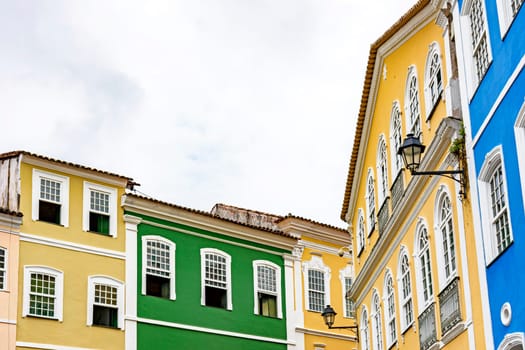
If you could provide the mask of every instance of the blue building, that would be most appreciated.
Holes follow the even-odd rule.
[[[475,243],[479,258],[479,276],[484,296],[485,325],[486,343],[499,350],[516,350],[525,348],[525,300],[523,293],[525,286],[525,176],[525,13],[524,0],[451,0],[454,34],[458,55],[458,70],[461,89],[461,100],[466,136],[466,150],[468,162],[470,192],[474,210],[474,223],[478,238]]]

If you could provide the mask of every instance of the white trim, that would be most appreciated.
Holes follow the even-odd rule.
[[[108,214],[110,218],[109,223],[109,236],[116,238],[117,236],[117,190],[118,189],[100,185],[86,181],[84,181],[83,186],[83,230],[87,232],[91,232],[89,229],[90,203],[91,205],[90,198],[91,191],[96,191],[104,193],[109,195],[109,210]],[[98,233],[97,231],[92,233]]]
[[[136,320],[137,314],[137,283],[137,268],[138,264],[137,247],[137,229],[138,225],[141,221],[141,218],[126,214],[124,216],[125,227],[126,251],[125,276],[126,286],[127,290],[125,294],[126,301],[125,304],[125,331],[125,350],[136,350],[137,346],[137,324]]]
[[[427,121],[434,108],[439,102],[439,97],[444,91],[444,78],[442,60],[442,56],[440,50],[439,44],[434,41],[429,46],[429,50],[427,56],[425,67],[424,86],[425,108],[425,114]],[[434,101],[432,98],[432,91],[430,88],[430,83],[439,83],[433,79],[438,75],[430,76],[430,70],[432,66],[433,59],[437,54],[439,67],[439,74],[441,78],[440,85],[436,88],[438,89],[436,98]]]
[[[102,284],[117,288],[117,304],[118,316],[117,329],[124,329],[124,284],[123,282],[108,276],[88,276],[87,309],[87,326],[93,326],[93,309],[95,293],[95,284]]]
[[[370,236],[374,229],[376,225],[376,210],[377,212],[376,202],[374,172],[371,166],[368,170],[366,181],[365,201],[366,203],[366,216],[367,232],[367,236]],[[374,211],[371,213],[371,209]],[[371,195],[373,195],[371,199]],[[371,217],[373,220],[372,222]]]
[[[367,306],[363,304],[361,310],[360,325],[359,323],[360,339],[361,349],[364,350],[369,350],[370,348],[370,339],[369,334],[370,336],[369,327],[368,312],[366,307]]]
[[[176,287],[175,283],[176,279],[176,264],[175,260],[176,248],[176,244],[173,242],[161,236],[155,235],[146,235],[141,237],[142,249],[142,287],[141,291],[142,295],[147,295],[146,287],[147,253],[147,241],[159,241],[168,246],[169,252],[169,256],[170,292],[169,299],[176,300]]]
[[[350,285],[353,283],[354,277],[353,265],[349,264],[347,264],[344,268],[339,271],[339,278],[341,283],[343,300],[342,299],[342,303],[343,317],[348,318],[352,318],[356,315],[351,315],[347,313],[347,305],[353,301],[347,299],[346,296],[348,290],[346,288],[346,279],[350,279]]]
[[[276,264],[266,260],[256,260],[252,262],[253,272],[254,294],[254,314],[259,315],[258,304],[258,294],[259,290],[258,285],[258,266],[265,266],[270,268],[275,271],[275,278],[276,290],[275,292],[263,291],[266,294],[276,295],[277,311],[277,318],[281,319],[283,317],[282,310],[282,303],[281,282],[282,284],[281,275],[281,268]]]
[[[388,173],[389,169],[386,138],[385,138],[384,134],[380,134],[378,144],[376,158],[376,169],[378,176],[378,189],[378,208],[381,208],[384,202],[388,196],[389,188]],[[381,166],[384,166],[384,179],[381,175]],[[382,155],[385,155],[383,160]]]
[[[372,346],[374,350],[383,350],[383,330],[381,312],[381,299],[378,291],[374,288],[372,293],[371,308],[371,322]]]
[[[17,347],[33,348],[37,349],[48,350],[96,350],[92,348],[85,348],[68,346],[52,344],[41,343],[29,342],[17,341],[16,344]]]
[[[400,102],[396,100],[392,102],[392,107],[390,121],[390,146],[391,172],[391,178],[393,183],[402,169],[402,161],[401,156],[396,153],[400,145],[401,147],[403,137],[402,122],[402,116]],[[397,146],[396,143],[397,143],[394,136],[395,131],[394,117],[397,117],[394,113],[396,110],[398,114],[397,116],[399,124],[399,130],[397,130],[399,133],[399,143]]]
[[[508,327],[510,324],[512,320],[512,310],[511,305],[509,302],[505,302],[502,306],[500,310],[500,319],[503,326]]]
[[[227,301],[226,310],[233,310],[232,299],[232,291],[231,268],[231,256],[223,251],[217,249],[211,248],[203,248],[200,250],[201,262],[201,305],[206,307],[206,287],[205,283],[206,277],[205,258],[205,254],[208,253],[220,256],[226,259],[226,289]]]
[[[416,287],[418,303],[418,314],[421,314],[434,300],[435,291],[433,280],[431,252],[431,238],[427,223],[425,219],[420,217],[417,223],[414,238],[414,248],[416,279]],[[419,243],[423,232],[426,232],[426,246],[422,251]],[[427,282],[427,286],[426,291],[428,294],[426,301],[424,296],[425,290],[423,283],[424,278],[430,278]],[[428,257],[429,260],[426,266],[421,264],[422,257],[425,261]],[[431,270],[427,271],[427,266]],[[423,276],[424,272],[428,276]]]
[[[421,142],[423,142],[422,137],[422,131],[421,108],[421,100],[419,90],[419,82],[416,65],[409,65],[408,70],[405,86],[404,99],[405,104],[404,105],[405,117],[406,133],[414,133],[415,137],[420,137]],[[414,77],[416,83],[417,105],[417,115],[412,117],[411,110],[410,84]],[[413,129],[418,122],[419,124],[419,133],[415,133]],[[411,123],[411,119],[414,119],[414,123]]]
[[[0,319],[0,324],[5,324],[16,325],[17,323],[16,319],[11,320],[9,319]]]
[[[184,324],[163,321],[150,319],[146,318],[139,317],[135,320],[142,323],[186,330],[197,332],[210,333],[210,334],[226,336],[239,338],[259,341],[280,344],[295,345],[295,342],[287,340],[260,336],[236,332],[232,332],[219,329],[215,329]]]
[[[518,164],[520,175],[519,177],[520,179],[522,194],[523,205],[525,211],[525,157],[523,157],[523,153],[525,149],[525,100],[521,107],[517,117],[514,126],[514,130],[516,142],[516,151]]]
[[[329,267],[325,265],[321,256],[312,255],[310,260],[302,263],[303,278],[304,288],[304,298],[305,302],[304,309],[311,312],[317,312],[321,313],[322,311],[310,309],[309,288],[309,278],[308,273],[311,269],[323,273],[324,281],[324,303],[323,307],[330,304],[330,289],[331,271]]]
[[[400,333],[402,334],[414,323],[415,319],[413,291],[413,286],[411,273],[410,268],[410,255],[408,250],[406,246],[402,245],[398,256],[397,277],[396,277],[398,288],[398,293],[400,313]],[[403,299],[403,278],[404,276],[401,269],[402,265],[402,260],[405,255],[407,257],[408,265],[408,271],[407,271],[410,290],[410,295]],[[411,322],[406,324],[406,315],[403,309],[404,305],[409,302],[411,303],[411,308],[410,313]]]
[[[511,5],[509,0],[496,0],[497,8],[498,19],[501,39],[503,40],[511,25],[515,17],[512,11]],[[519,11],[521,8],[517,10]]]
[[[358,211],[357,231],[357,235],[356,239],[357,243],[357,255],[359,256],[364,249],[365,249],[366,243],[366,237],[365,228],[366,224],[364,212],[362,208],[359,208]]]
[[[28,242],[38,244],[69,250],[92,254],[124,260],[126,258],[126,254],[122,252],[111,250],[75,243],[53,239],[25,233],[20,233],[20,241]]]
[[[63,321],[63,304],[64,300],[63,293],[63,272],[49,267],[44,266],[26,265],[24,268],[24,277],[23,294],[22,317],[30,316],[33,317],[49,319],[54,319],[59,321]],[[29,314],[30,302],[30,295],[31,277],[29,276],[33,273],[41,273],[51,275],[55,278],[55,292],[54,296],[55,300],[54,317],[51,317]]]
[[[33,169],[32,188],[32,220],[39,221],[39,211],[40,189],[40,180],[44,178],[57,182],[61,184],[60,195],[60,216],[60,225],[67,227],[69,226],[69,177],[47,172],[37,169]]]
[[[506,334],[504,338],[498,347],[497,350],[512,350],[514,346],[519,345],[525,346],[525,334],[522,332],[514,332],[516,333],[512,333]]]
[[[386,348],[389,349],[396,343],[398,334],[397,323],[396,303],[395,292],[395,287],[393,274],[390,268],[386,268],[383,284],[383,306],[384,314],[385,330]],[[389,294],[387,286],[388,286],[387,281],[392,280],[392,290],[393,314],[391,317],[389,314]],[[395,336],[394,338],[390,339],[390,335],[392,331],[390,324],[393,320],[393,328]]]
[[[357,338],[354,336],[349,336],[337,333],[334,333],[322,331],[315,329],[306,328],[300,327],[296,327],[296,332],[299,333],[317,336],[329,338],[356,342]],[[296,346],[298,347],[292,348],[295,349],[300,350],[304,349],[304,345],[303,347]]]

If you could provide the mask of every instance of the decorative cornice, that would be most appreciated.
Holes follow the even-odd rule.
[[[296,332],[306,334],[324,337],[335,339],[350,341],[357,341],[357,338],[354,336],[347,336],[340,334],[333,333],[329,332],[316,330],[307,328],[297,327],[296,328]]]

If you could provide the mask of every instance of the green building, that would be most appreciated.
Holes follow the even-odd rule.
[[[132,194],[127,194],[122,197],[126,226],[126,278],[127,284],[125,329],[126,333],[126,349],[220,349],[283,350],[295,344],[287,338],[286,305],[287,298],[293,304],[293,292],[285,290],[285,279],[293,280],[292,250],[297,241],[296,237],[275,228],[268,215],[251,211],[235,212],[236,217],[227,217],[215,211],[210,213],[194,210]]]

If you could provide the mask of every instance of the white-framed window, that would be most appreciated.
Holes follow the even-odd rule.
[[[88,276],[87,326],[101,326],[105,327],[123,329],[124,323],[124,283],[115,279],[104,276]]]
[[[385,315],[386,341],[386,347],[389,349],[395,343],[397,339],[396,318],[396,310],[393,279],[392,274],[389,269],[385,275],[384,286]]]
[[[433,300],[433,285],[431,265],[430,254],[430,247],[427,226],[421,221],[417,224],[416,233],[416,240],[415,244],[417,257],[416,262],[418,285],[418,303],[420,310],[424,310]]]
[[[360,334],[361,332],[360,337],[361,349],[364,350],[369,350],[370,348],[369,344],[369,339],[368,318],[368,313],[365,305],[362,306],[360,325],[359,324]]]
[[[485,75],[492,60],[486,15],[485,5],[483,0],[470,0],[463,3],[462,13],[465,32],[466,37],[465,42],[470,44],[465,46],[465,56],[472,58],[466,60],[467,66],[467,79],[470,96],[472,96],[478,85]]]
[[[271,317],[282,318],[281,283],[281,270],[279,266],[271,262],[263,260],[257,260],[253,262],[254,288],[254,314]]]
[[[379,141],[377,153],[377,163],[378,185],[378,200],[379,206],[380,208],[388,196],[388,178],[387,151],[385,139],[383,135],[381,135]]]
[[[525,210],[525,156],[524,152],[525,148],[525,101],[521,107],[515,122],[514,128],[516,143],[516,148],[518,165],[520,174],[520,178],[522,194],[523,206]]]
[[[367,214],[368,236],[372,233],[375,227],[376,221],[376,216],[375,209],[376,211],[375,198],[375,186],[373,172],[371,169],[369,169],[367,178],[366,197],[367,210]]]
[[[342,306],[344,311],[343,316],[347,318],[355,318],[355,303],[351,300],[346,298],[347,293],[350,289],[352,285],[353,279],[352,280],[353,272],[352,265],[348,264],[344,269],[341,269],[339,275],[341,283],[342,288],[343,304]]]
[[[358,210],[358,214],[357,235],[357,252],[359,256],[363,250],[365,246],[366,235],[365,234],[365,226],[364,215],[363,211],[360,207]]]
[[[142,294],[152,296],[164,298],[168,298],[172,300],[176,300],[175,281],[175,257],[176,247],[175,243],[163,237],[152,235],[142,236]]]
[[[500,34],[502,39],[504,38],[512,22],[518,13],[524,1],[525,0],[496,0],[497,5],[498,15],[500,30]]]
[[[390,131],[391,155],[392,173],[391,171],[393,181],[396,179],[397,175],[402,168],[402,160],[401,156],[397,154],[397,152],[402,143],[402,135],[401,114],[401,110],[398,101],[394,101],[392,108],[391,114]]]
[[[380,302],[380,298],[376,290],[374,290],[372,298],[372,311],[371,315],[372,321],[372,331],[373,335],[372,339],[373,349],[376,350],[383,350],[382,322]]]
[[[203,248],[200,250],[201,256],[201,305],[214,307],[232,310],[231,268],[231,256],[223,251],[211,248]]]
[[[68,177],[35,169],[33,169],[32,190],[32,220],[51,223],[68,227],[69,221],[69,179]]]
[[[398,272],[398,285],[399,291],[398,291],[400,302],[401,318],[400,322],[401,328],[401,332],[403,333],[414,323],[411,279],[409,260],[408,252],[403,248],[400,254]]]
[[[438,263],[441,279],[440,283],[442,289],[451,279],[457,275],[456,247],[455,238],[452,207],[450,196],[445,186],[439,188],[436,198],[436,209],[435,218],[437,237],[437,241]]]
[[[512,333],[507,333],[502,341],[499,345],[497,349],[498,350],[523,350],[525,346],[525,333],[521,332],[516,332]]]
[[[486,157],[478,177],[478,183],[480,198],[481,219],[487,262],[490,262],[506,250],[513,241],[513,236],[510,221],[510,216],[508,201],[508,192],[502,150],[501,146],[497,146],[492,151],[488,153]]]
[[[62,321],[63,317],[63,272],[52,268],[40,266],[24,266],[23,306],[22,317],[30,316],[53,319]]]
[[[90,182],[84,181],[83,202],[83,230],[86,231],[104,234],[109,236],[116,237],[117,233],[117,189],[96,184]]]
[[[303,272],[305,296],[305,303],[307,310],[317,312],[322,312],[325,306],[330,304],[330,285],[331,271],[329,267],[324,264],[321,256],[313,255],[310,261],[303,262]]]
[[[410,66],[408,70],[408,74],[407,78],[405,94],[405,112],[407,120],[407,133],[411,133],[415,135],[413,136],[420,137],[421,135],[421,117],[417,73],[415,66]]]
[[[443,86],[441,57],[439,45],[435,42],[430,45],[429,53],[427,57],[425,73],[425,85],[426,119],[430,118],[431,114],[443,91]]]
[[[0,290],[6,290],[7,288],[7,249],[0,247]]]

